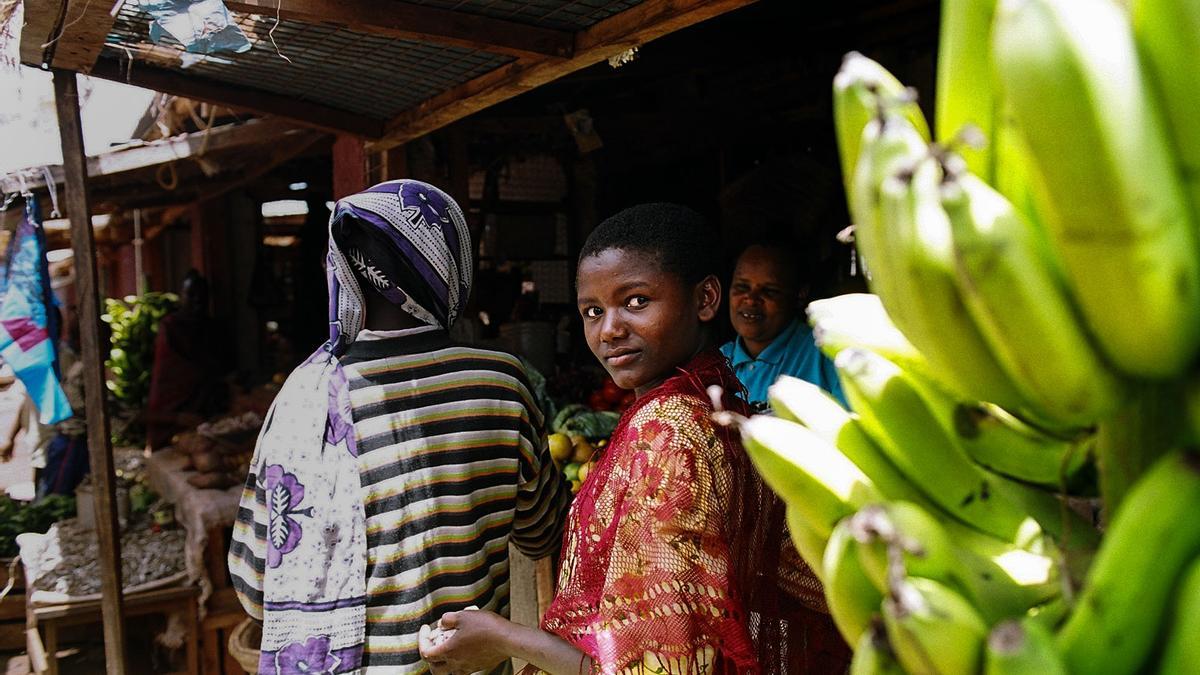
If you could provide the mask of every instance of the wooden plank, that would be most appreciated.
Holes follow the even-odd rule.
[[[299,101],[291,97],[237,87],[135,62],[133,68],[128,70],[116,60],[105,58],[97,62],[91,73],[92,76],[133,85],[145,88],[260,114],[273,115],[307,127],[335,133],[347,133],[366,138],[379,138],[384,131],[382,121],[315,103]]]
[[[307,23],[328,23],[340,25],[354,31],[394,38],[435,43],[520,57],[535,56],[570,57],[574,48],[573,35],[569,32],[550,29],[500,19],[402,2],[374,0],[291,0],[281,3],[276,0],[227,0],[225,4],[231,11],[295,20]]]
[[[20,56],[22,63],[39,68],[50,60],[49,47],[45,46],[57,31],[62,22],[66,6],[64,0],[46,0],[38,2],[24,2],[24,25],[21,33]]]
[[[662,36],[750,4],[757,0],[647,0],[641,4],[602,21],[577,34],[573,56],[568,59],[533,58],[521,59],[437,95],[398,115],[388,123],[384,137],[369,144],[367,150],[375,152],[415,139],[474,113],[581,69],[593,65]]]
[[[76,295],[80,316],[80,331],[85,392],[88,445],[94,493],[102,595],[103,632],[105,639],[106,667],[109,675],[123,675],[126,671],[119,531],[117,517],[114,470],[101,350],[99,293],[94,234],[91,225],[89,196],[79,108],[79,95],[76,73],[55,70],[53,79],[66,182],[66,210],[72,224],[72,244],[76,277]]]
[[[312,133],[306,129],[297,129],[287,122],[274,119],[252,119],[244,123],[226,125],[203,132],[191,133],[151,142],[142,142],[108,150],[98,155],[87,158],[87,172],[90,179],[152,167],[164,163],[240,147],[271,143],[278,144],[299,136]],[[46,187],[45,177],[39,170],[26,177],[25,184],[32,190]],[[0,179],[0,190],[11,192],[19,189],[16,177],[6,176]],[[50,172],[55,184],[63,184],[64,174],[61,166],[51,166]]]
[[[36,67],[47,65],[54,68],[89,73],[99,57],[107,36],[115,21],[112,0],[62,0],[26,3],[26,25],[22,35],[21,58],[24,63]]]

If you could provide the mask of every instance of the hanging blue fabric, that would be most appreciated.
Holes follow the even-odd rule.
[[[57,305],[51,289],[48,266],[45,254],[45,239],[36,198],[27,198],[23,216],[8,246],[6,263],[0,270],[0,357],[11,366],[25,387],[38,410],[41,424],[55,424],[72,416],[72,410],[59,382],[54,336],[60,331],[57,313],[47,309]]]

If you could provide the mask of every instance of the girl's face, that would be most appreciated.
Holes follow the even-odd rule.
[[[721,300],[720,282],[712,275],[694,286],[667,272],[650,256],[642,252],[619,249],[606,249],[581,261],[578,272],[577,301],[589,347],[619,387],[633,390],[640,396],[660,383],[694,356],[704,344],[703,324],[716,316]]]

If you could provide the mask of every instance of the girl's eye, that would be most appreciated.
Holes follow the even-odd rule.
[[[627,301],[627,306],[634,308],[640,308],[645,306],[649,301],[648,297],[642,296],[634,296]]]
[[[600,308],[595,306],[591,306],[584,309],[582,313],[587,318],[595,318],[599,316],[602,312]]]

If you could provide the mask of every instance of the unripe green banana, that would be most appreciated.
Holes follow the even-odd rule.
[[[885,308],[903,333],[954,391],[971,400],[989,401],[1011,410],[1022,409],[1024,401],[970,317],[959,290],[950,223],[941,205],[939,185],[942,179],[942,171],[938,161],[930,156],[917,163],[913,169],[885,178],[880,188],[880,219],[890,257],[888,271],[895,270],[899,277],[894,285],[895,303],[882,296]],[[894,304],[903,310],[893,310]]]
[[[851,52],[846,55],[833,83],[833,109],[843,178],[847,195],[851,194],[865,126],[873,119],[879,118],[884,111],[891,111],[907,119],[926,142],[931,138],[923,114],[904,85],[881,65],[857,52]]]
[[[827,442],[835,446],[852,462],[869,477],[881,494],[887,499],[912,501],[922,505],[930,505],[929,501],[896,467],[863,429],[857,419],[817,385],[785,375],[780,377],[767,391],[773,409],[780,418],[787,419],[803,425]]]
[[[1059,650],[1063,653],[1069,673],[1110,673],[1114,675],[1136,672],[1147,662],[1168,613],[1168,602],[1181,574],[1200,554],[1200,523],[1195,516],[1200,510],[1200,457],[1190,452],[1175,452],[1156,463],[1132,488],[1110,522],[1073,611],[1056,638]]]
[[[835,447],[801,425],[771,416],[759,415],[744,421],[740,426],[744,446],[753,463],[769,487],[778,494],[785,503],[801,513],[811,529],[820,536],[827,537],[841,519],[850,515],[864,504],[879,501],[882,497],[869,478]]]
[[[888,641],[886,631],[881,617],[875,616],[872,621],[870,628],[863,634],[855,645],[849,675],[904,675],[904,671],[900,666]]]
[[[1075,494],[1089,491],[1088,479],[1094,477],[1094,472],[1087,471],[1094,459],[1092,449],[1095,439],[1093,433],[1070,441],[1054,437],[1028,425],[997,406],[989,404],[974,404],[956,403],[950,423],[956,431],[956,438],[975,462],[996,473],[1029,483]]]
[[[993,53],[1001,89],[1033,156],[1053,207],[1045,219],[1054,245],[1067,273],[1067,280],[1088,325],[1108,359],[1123,372],[1148,378],[1171,378],[1192,362],[1200,345],[1200,261],[1195,230],[1170,148],[1161,110],[1142,75],[1128,18],[1116,4],[1107,0],[1082,3],[1065,0],[1001,0],[993,33]]]
[[[928,579],[912,578],[904,580],[883,603],[883,614],[889,640],[900,664],[911,675],[972,675],[979,672],[987,629],[986,624],[974,607],[959,594],[943,584]]]
[[[937,379],[931,365],[903,334],[887,313],[879,296],[868,292],[842,295],[810,302],[806,310],[809,321],[813,328],[814,341],[826,356],[833,360],[842,350],[849,348],[863,348],[879,354],[907,370],[918,372],[932,379]]]
[[[1174,606],[1170,619],[1169,633],[1158,671],[1162,675],[1192,675],[1200,672],[1200,609],[1200,559],[1192,561],[1180,581],[1175,593]]]
[[[1086,468],[1091,457],[1086,448],[1092,437],[1084,436],[1075,441],[1056,438],[1026,424],[998,406],[986,403],[974,403],[962,401],[940,383],[919,371],[904,368],[912,383],[919,391],[945,433],[950,437],[977,463],[1000,474],[1045,487],[1060,489],[1064,486],[1075,487],[1080,473]]]
[[[1070,614],[1071,602],[1062,594],[1048,601],[1032,608],[1026,614],[1026,620],[1037,623],[1047,631],[1054,633],[1060,628]]]
[[[1061,656],[1055,649],[1053,637],[1047,629],[1036,621],[1026,620],[1022,621],[1010,620],[999,624],[989,633],[985,654],[984,675],[1068,675]]]
[[[927,141],[908,120],[894,113],[887,113],[869,122],[863,131],[860,152],[848,195],[850,211],[855,227],[855,245],[864,262],[864,267],[871,290],[877,293],[893,318],[902,329],[907,325],[902,315],[906,310],[899,290],[904,281],[904,272],[896,266],[899,261],[890,250],[887,230],[881,220],[880,205],[880,186],[888,176],[911,165],[929,153]]]
[[[1088,428],[1118,409],[1125,392],[1124,384],[1107,366],[1082,325],[1062,280],[1054,276],[1054,266],[1047,258],[1047,246],[1037,229],[1003,196],[972,174],[963,174],[942,185],[942,203],[951,224],[961,294],[972,317],[992,351],[1038,419],[1047,421],[1056,428]]]
[[[822,568],[825,549],[829,538],[821,535],[810,526],[802,511],[792,506],[786,506],[786,520],[789,532],[789,536],[797,551],[813,572],[823,581],[823,572]]]
[[[827,606],[836,626],[848,644],[856,644],[870,625],[872,617],[879,612],[883,594],[871,581],[864,570],[860,556],[860,548],[851,530],[849,519],[844,519],[834,528],[826,547],[822,566]]]
[[[938,49],[934,124],[937,141],[946,145],[969,124],[977,128],[989,142],[981,147],[963,147],[961,154],[971,172],[991,181],[995,173],[995,145],[991,142],[995,135],[997,108],[989,47],[996,0],[947,0],[942,3]]]
[[[1069,530],[1071,547],[1088,547],[1095,541],[1094,531],[1089,535],[1087,526],[1064,527],[1057,501],[1052,497],[1015,484],[976,466],[957,443],[944,432],[911,377],[894,364],[865,350],[852,349],[841,352],[835,362],[847,397],[866,430],[898,468],[918,486],[922,492],[952,516],[1002,540],[1020,544],[1026,537],[1039,535],[1043,528],[1055,536],[1061,536]]]
[[[1200,6],[1192,0],[1132,0],[1130,11],[1137,47],[1152,87],[1162,104],[1173,149],[1190,198],[1194,220],[1200,218],[1197,214],[1200,209],[1200,118],[1195,114],[1200,108],[1200,91],[1195,86],[1194,78],[1189,77],[1200,57]]]

